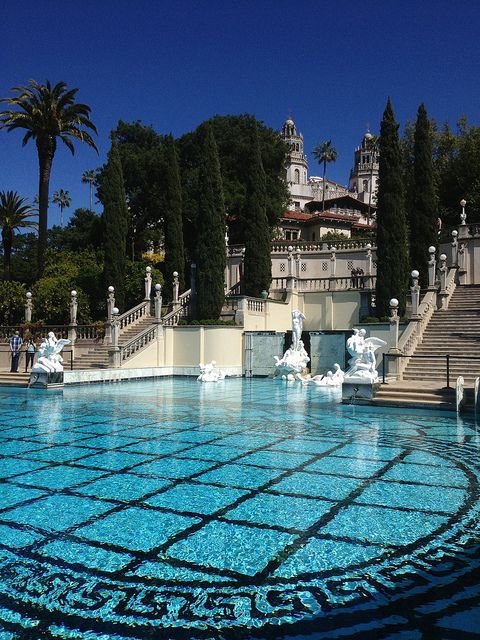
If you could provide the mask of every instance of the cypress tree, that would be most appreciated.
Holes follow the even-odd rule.
[[[431,127],[425,107],[421,104],[418,111],[414,137],[414,163],[412,192],[412,206],[409,213],[410,239],[410,268],[419,270],[420,276],[420,285],[424,287],[428,285],[428,247],[437,243],[437,203],[433,164],[432,137]]]
[[[380,151],[379,166],[379,184],[377,200],[377,270],[376,293],[376,312],[379,317],[390,315],[389,300],[396,297],[399,301],[399,314],[403,315],[405,311],[408,280],[408,256],[406,216],[404,200],[402,173],[402,157],[398,132],[398,125],[395,120],[393,109],[389,98],[381,121],[379,147]]]
[[[165,141],[165,164],[164,215],[165,273],[166,293],[166,299],[172,299],[172,290],[173,275],[174,270],[179,273],[180,293],[185,289],[185,280],[184,275],[185,263],[183,237],[182,210],[182,201],[181,186],[177,154],[174,139],[170,134]]]
[[[197,318],[201,320],[219,319],[225,296],[224,285],[226,262],[225,231],[225,211],[222,182],[217,148],[210,123],[205,123],[201,128],[200,134],[202,139],[202,153],[199,170],[196,260],[197,268],[197,298],[196,302]]]
[[[247,205],[245,209],[245,252],[243,285],[244,293],[249,296],[259,297],[262,291],[269,289],[271,281],[271,235],[266,212],[266,177],[263,165],[256,126],[253,124],[251,150],[252,164],[247,186]]]
[[[125,301],[126,244],[128,225],[128,214],[121,161],[116,140],[112,135],[112,142],[107,161],[99,179],[99,194],[103,207],[104,241],[104,282],[106,287],[114,285],[116,304],[121,311],[125,311],[124,307]]]

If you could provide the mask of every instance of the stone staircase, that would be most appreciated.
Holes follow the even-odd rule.
[[[109,348],[109,344],[98,343],[93,345],[88,351],[83,353],[75,358],[73,366],[73,370],[100,369],[109,368],[109,357],[108,352]],[[152,325],[153,317],[143,317],[134,324],[121,331],[119,339],[119,346],[124,345],[144,329]]]
[[[426,408],[431,409],[454,411],[456,410],[455,403],[456,399],[454,389],[449,389],[439,388],[435,382],[418,384],[413,382],[396,382],[392,384],[383,384],[371,404],[382,406]]]
[[[20,370],[16,373],[12,373],[5,371],[0,371],[0,386],[15,387],[27,387],[30,377],[30,372],[26,373]]]
[[[475,378],[480,376],[480,286],[457,286],[450,300],[448,311],[435,311],[423,335],[423,341],[418,345],[414,355],[422,358],[411,358],[404,372],[403,381],[413,386],[421,386],[426,381],[434,383],[439,387],[445,387],[447,382],[446,372],[447,370],[446,357],[438,358],[439,355],[445,356],[450,355],[449,371],[450,369],[449,386],[454,387],[458,376],[463,375],[466,387],[473,387]]]

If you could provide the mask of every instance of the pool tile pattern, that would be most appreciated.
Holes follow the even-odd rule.
[[[200,639],[224,637],[309,639],[359,637],[402,639],[475,637],[480,609],[480,439],[475,422],[424,412],[397,411],[331,404],[320,390],[269,380],[227,380],[214,386],[190,380],[167,380],[62,390],[51,393],[16,391],[19,407],[12,408],[12,394],[0,391],[0,615],[0,640],[36,639],[129,640],[158,637]]]

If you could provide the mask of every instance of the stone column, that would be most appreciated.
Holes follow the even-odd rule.
[[[179,297],[179,281],[178,272],[174,271],[173,274],[173,305],[176,306],[178,305]]]
[[[30,323],[32,320],[32,293],[27,291],[26,295],[25,312],[24,316],[25,322]]]
[[[446,310],[448,306],[448,295],[446,290],[447,268],[446,262],[447,258],[446,254],[441,254],[439,258],[440,260],[439,275],[440,273],[440,290],[437,296],[438,299],[437,306],[439,309]]]
[[[154,301],[155,307],[155,322],[159,323],[161,322],[162,300],[162,289],[161,285],[157,283],[155,286],[155,297]]]
[[[390,315],[389,319],[390,323],[390,347],[387,353],[393,356],[397,356],[401,353],[398,347],[399,331],[399,326],[398,307],[399,303],[397,298],[392,298],[390,301]],[[398,357],[387,358],[387,374],[397,377],[399,375],[400,367],[400,358]]]
[[[109,355],[109,361],[110,367],[115,368],[120,368],[121,364],[120,353],[120,349],[118,345],[119,333],[119,322],[118,320],[119,310],[116,306],[112,308],[111,325],[111,346],[108,351]]]
[[[461,226],[465,226],[466,224],[466,211],[465,213],[466,200],[464,199],[463,198],[460,202],[460,206],[462,207],[462,211],[460,215],[460,222]]]
[[[418,283],[419,277],[419,273],[417,270],[413,270],[411,273],[413,284],[410,288],[411,292],[412,307],[411,320],[415,320],[419,319],[418,311],[420,299],[420,287]]]
[[[293,277],[293,248],[290,244],[287,249],[288,252],[287,257],[288,267],[287,274],[287,278]]]
[[[373,261],[371,248],[371,244],[369,242],[366,246],[365,267],[365,286],[368,288],[373,288],[372,285],[371,279],[373,268]]]
[[[152,283],[151,270],[152,270],[150,266],[146,266],[146,275],[144,279],[145,289],[145,295],[144,300],[146,301],[150,301],[151,297],[151,289]]]
[[[451,254],[451,266],[454,267],[458,265],[458,233],[457,229],[452,231]]]
[[[74,347],[76,341],[77,333],[77,316],[78,306],[77,291],[73,290],[71,291],[70,312],[70,325],[68,331],[68,337],[71,342],[72,348]]]
[[[436,250],[434,246],[430,246],[428,250],[430,257],[428,264],[428,272],[429,276],[428,287],[430,289],[435,289],[436,287],[435,283],[436,269],[436,263],[435,254]]]
[[[105,344],[112,344],[112,334],[111,330],[112,314],[113,309],[115,306],[115,291],[113,286],[108,286],[107,307],[107,319],[105,323]]]
[[[296,273],[295,275],[298,280],[301,276],[301,254],[300,250],[296,249],[298,250],[295,253]]]
[[[331,249],[330,264],[330,289],[335,291],[336,287],[336,247],[332,245]]]

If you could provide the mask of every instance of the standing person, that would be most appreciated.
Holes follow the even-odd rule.
[[[26,358],[25,371],[29,370],[28,369],[29,363],[31,369],[34,363],[34,359],[36,348],[35,341],[34,341],[32,336],[30,336],[27,342],[26,353]]]
[[[22,348],[23,341],[19,334],[18,329],[13,336],[9,340],[10,345],[11,357],[11,368],[10,372],[18,372],[18,366],[20,354],[21,346]]]

